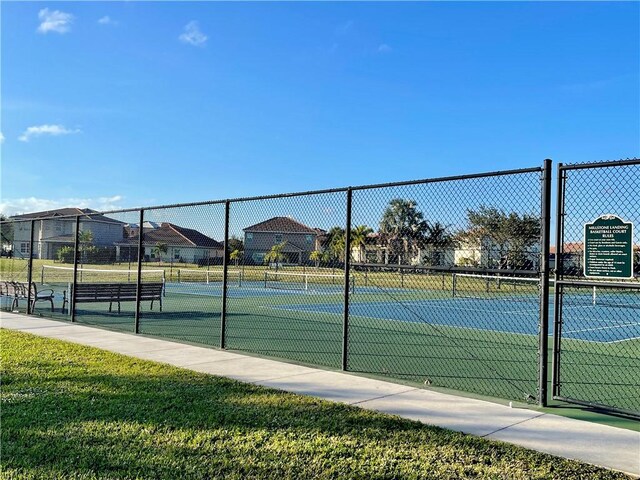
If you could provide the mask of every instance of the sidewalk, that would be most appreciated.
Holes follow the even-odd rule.
[[[208,374],[223,376],[241,381],[338,402],[391,414],[490,439],[503,441],[559,456],[583,461],[640,476],[640,432],[632,431],[525,409],[511,408],[485,401],[461,397],[358,376],[346,373],[327,371],[224,351],[200,347],[55,321],[2,312],[0,316],[0,327],[95,347],[139,358],[161,362]]]

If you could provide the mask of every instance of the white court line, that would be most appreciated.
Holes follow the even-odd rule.
[[[585,329],[571,330],[563,331],[563,333],[577,333],[595,331],[601,330],[614,329],[622,327],[633,326],[640,326],[640,322],[632,322],[634,323],[629,323],[609,326],[601,327],[589,328]]]
[[[626,342],[632,340],[640,339],[640,335],[639,337],[633,337],[625,339],[612,341],[608,342],[603,342],[601,343],[612,344]]]

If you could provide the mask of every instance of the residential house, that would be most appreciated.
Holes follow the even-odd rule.
[[[320,249],[320,242],[327,232],[320,229],[309,227],[289,217],[275,217],[243,229],[244,235],[244,255],[246,263],[263,264],[266,253],[275,245],[285,242],[282,252],[285,258],[284,263],[303,264],[309,262],[309,256],[312,251]]]
[[[563,270],[563,274],[568,275],[582,275],[583,271],[584,257],[584,247],[583,242],[565,242],[562,247],[561,258],[561,262],[557,263],[558,253],[555,245],[550,246],[550,268],[555,269],[557,265],[561,265]]]
[[[223,244],[196,230],[183,227],[168,222],[158,223],[144,222],[143,227],[143,257],[146,262],[155,260],[169,262],[173,261],[182,263],[205,264],[222,263],[224,248]],[[124,227],[124,240],[116,243],[116,258],[120,261],[136,260],[140,230],[138,224],[129,224]],[[166,252],[159,252],[156,246],[160,244],[166,246]]]
[[[367,242],[365,248],[354,247],[351,253],[353,261],[357,263],[390,264],[397,264],[401,258],[389,245],[384,239],[384,236],[378,232],[373,232],[367,235]],[[424,245],[421,247],[412,248],[409,257],[409,265],[418,266],[453,266],[455,249],[452,245],[435,244],[437,245]]]
[[[34,245],[33,258],[42,259],[56,259],[58,250],[64,246],[74,246],[76,217],[80,215],[79,232],[91,232],[93,245],[100,246],[110,246],[123,239],[123,222],[110,218],[90,209],[70,208],[55,209],[9,217],[14,223],[13,254],[17,257],[29,257],[29,252],[31,233],[31,222],[34,221]]]
[[[528,246],[524,252],[519,252],[516,254],[510,248],[508,244],[502,247],[486,237],[479,241],[472,239],[468,240],[460,239],[457,246],[454,250],[454,264],[457,266],[467,266],[483,268],[499,268],[529,270],[538,270],[540,262],[540,247],[538,243]]]

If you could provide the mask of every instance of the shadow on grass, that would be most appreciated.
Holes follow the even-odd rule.
[[[7,477],[26,478],[285,478],[493,478],[497,476],[531,478],[529,468],[544,474],[558,473],[558,478],[573,478],[593,472],[615,479],[616,474],[541,454],[355,408],[245,384],[71,344],[2,331],[2,424],[3,468]]]

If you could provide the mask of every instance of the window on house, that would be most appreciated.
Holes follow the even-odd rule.
[[[253,233],[246,233],[245,237],[247,245],[248,244],[250,244],[252,242],[253,238]]]
[[[281,234],[276,234],[275,237],[275,242],[277,243],[281,243],[283,240],[283,235]]]
[[[30,251],[29,247],[29,243],[21,243],[20,248],[20,252],[26,254],[28,254]]]
[[[313,236],[311,235],[306,235],[305,238],[306,243],[309,245],[313,243]]]
[[[174,249],[174,258],[175,260],[179,260],[180,258],[180,250],[178,249]]]

